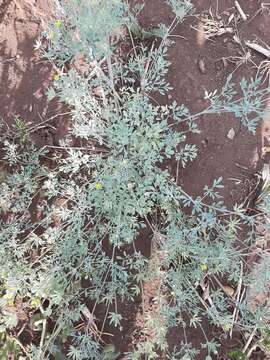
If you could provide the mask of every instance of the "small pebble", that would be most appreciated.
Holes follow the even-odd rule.
[[[206,67],[205,62],[201,57],[198,61],[198,65],[199,69],[202,74],[206,74],[207,70],[206,72]]]
[[[201,142],[204,147],[206,147],[208,144],[208,139],[203,139],[205,140],[201,140],[203,141]]]
[[[235,136],[235,130],[232,128],[231,128],[228,133],[227,135],[227,139],[228,138],[231,140],[233,140]]]
[[[227,68],[228,64],[228,63],[227,59],[223,57],[222,60],[224,68],[225,70]]]

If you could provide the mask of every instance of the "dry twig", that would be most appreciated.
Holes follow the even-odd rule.
[[[199,28],[195,28],[195,31],[196,30],[202,34],[205,38],[206,39],[210,39],[217,36],[220,36],[227,33],[234,33],[234,29],[231,27],[226,25],[220,20],[215,20],[211,12],[210,11],[210,16],[205,16],[199,17]]]
[[[247,16],[241,7],[238,1],[235,1],[235,6],[240,15],[243,20],[244,21],[248,20],[247,19]]]
[[[270,60],[265,60],[259,65],[258,70],[258,72],[260,72],[262,76],[262,80],[264,84],[268,77],[268,86],[270,86]]]
[[[112,336],[112,334],[106,333],[99,330],[96,324],[94,319],[94,315],[90,312],[88,308],[85,306],[81,311],[83,316],[86,321],[86,323],[84,322],[81,324],[77,325],[75,329],[78,330],[85,329],[86,333],[92,334],[93,336],[99,340],[104,343],[104,342],[101,338],[102,335],[105,335]]]
[[[232,333],[234,324],[236,320],[238,305],[240,298],[242,285],[243,277],[243,264],[241,263],[240,275],[238,284],[236,293],[237,295],[236,301],[236,305],[234,309],[233,315],[232,324],[230,332],[230,338],[232,338]]]
[[[243,349],[243,353],[245,353],[246,352],[248,348],[256,333],[257,329],[257,325],[256,325],[253,330],[248,339]]]
[[[251,41],[245,41],[245,43],[248,47],[252,49],[269,58],[270,58],[270,50],[265,48],[258,44],[250,42]]]

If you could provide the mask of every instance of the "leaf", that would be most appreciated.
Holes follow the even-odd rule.
[[[16,314],[10,313],[6,315],[3,318],[4,322],[7,327],[11,329],[12,328],[16,327],[18,323],[18,319]]]
[[[55,90],[53,88],[49,88],[47,91],[47,96],[49,101],[53,100],[55,98],[56,94]]]

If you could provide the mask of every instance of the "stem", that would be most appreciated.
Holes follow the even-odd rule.
[[[244,21],[248,20],[247,19],[247,16],[246,15],[242,9],[238,1],[235,1],[235,6],[240,15],[243,20]]]
[[[46,317],[43,321],[42,326],[42,332],[39,346],[40,348],[38,358],[41,359],[42,359],[42,349],[44,344],[46,333],[47,323],[47,319]],[[40,310],[42,314],[43,316],[44,314],[44,310],[41,304],[40,306]]]
[[[252,49],[267,57],[268,58],[270,58],[270,50],[265,48],[258,44],[250,42],[251,41],[245,41],[245,44]]]
[[[145,81],[146,75],[148,71],[150,65],[152,54],[153,53],[154,43],[153,43],[151,48],[148,60],[146,64],[145,70],[141,79],[141,91],[144,92],[145,86]]]
[[[241,263],[240,276],[237,289],[237,296],[236,303],[233,314],[232,324],[230,332],[230,338],[232,338],[232,335],[234,323],[235,322],[238,308],[238,304],[240,299],[241,290],[242,286],[243,274],[243,265],[241,261]]]
[[[257,329],[257,325],[256,325],[253,330],[245,345],[243,349],[243,353],[245,353],[246,352],[248,348],[256,333]]]
[[[13,337],[11,337],[13,341],[15,341],[24,353],[26,356],[27,354],[27,350],[26,349],[18,339],[19,338]]]
[[[114,97],[117,110],[119,107],[119,102],[120,98],[118,94],[115,89],[114,82],[114,77],[112,67],[111,57],[111,53],[110,50],[107,56],[108,72],[109,72],[110,84]]]
[[[42,332],[40,342],[40,352],[42,348],[43,347],[46,333],[47,323],[47,319],[44,319],[43,321]]]

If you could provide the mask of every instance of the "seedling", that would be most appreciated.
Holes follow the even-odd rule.
[[[23,120],[19,118],[16,118],[15,121],[15,128],[19,138],[19,142],[22,144],[26,144],[29,140],[28,124]]]

